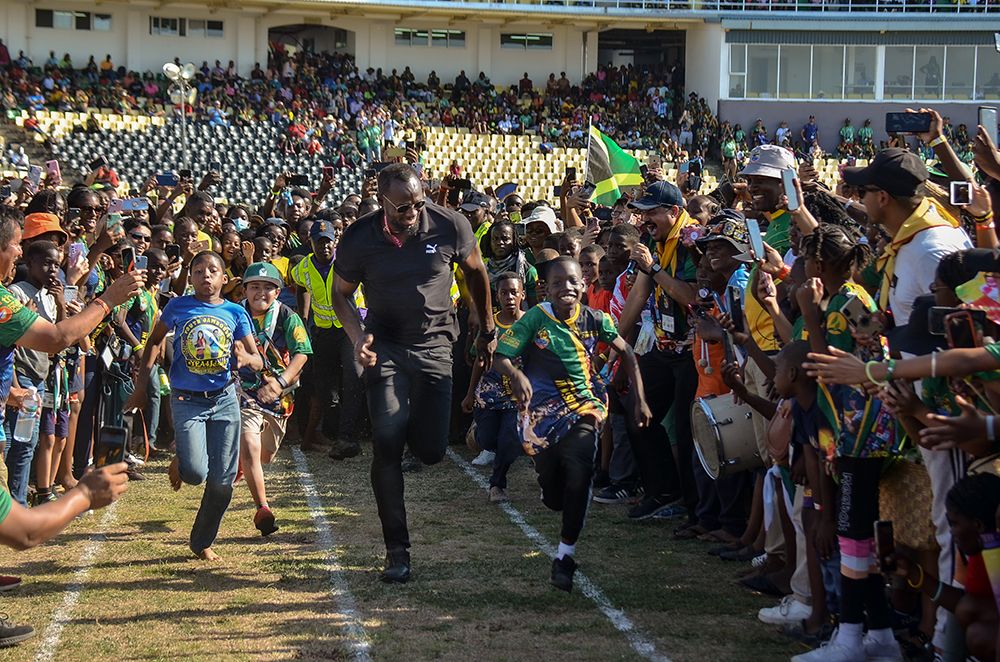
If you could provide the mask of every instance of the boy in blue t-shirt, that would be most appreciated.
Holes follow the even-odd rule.
[[[228,279],[222,257],[212,251],[202,251],[191,260],[189,281],[196,293],[172,299],[166,306],[143,351],[143,365],[135,391],[126,406],[126,411],[140,407],[145,403],[150,372],[157,356],[157,349],[169,331],[173,330],[173,360],[170,367],[171,405],[177,454],[169,470],[171,485],[177,491],[183,482],[194,485],[206,483],[205,492],[190,535],[190,548],[200,559],[213,560],[218,558],[211,548],[232,495],[232,485],[238,470],[241,416],[235,381],[231,372],[245,366],[257,372],[263,370],[263,361],[257,350],[252,321],[243,306],[222,299],[221,290]]]

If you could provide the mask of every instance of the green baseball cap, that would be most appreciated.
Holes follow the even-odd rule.
[[[248,266],[243,276],[242,280],[244,284],[257,281],[270,283],[278,287],[283,287],[283,281],[279,271],[273,264],[266,262],[257,262]]]

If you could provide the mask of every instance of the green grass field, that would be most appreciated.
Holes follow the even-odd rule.
[[[548,586],[550,561],[451,459],[405,478],[415,577],[406,586],[385,586],[377,580],[384,554],[365,456],[334,464],[322,454],[307,457],[320,503],[333,539],[329,550],[317,530],[290,450],[284,448],[268,471],[270,500],[282,530],[264,540],[252,526],[252,502],[244,484],[240,483],[214,549],[224,558],[211,564],[192,559],[186,542],[202,488],[169,489],[163,460],[146,467],[147,481],[134,483],[113,511],[84,516],[51,544],[23,553],[6,552],[0,573],[22,575],[25,584],[16,592],[0,596],[0,611],[37,628],[36,638],[16,648],[0,650],[0,661],[39,659],[78,660],[238,660],[349,659],[358,648],[358,624],[371,657],[378,660],[642,659],[634,646],[578,587],[569,596]],[[629,523],[622,507],[594,504],[576,554],[582,571],[632,623],[635,637],[651,643],[657,655],[674,660],[781,660],[804,649],[756,620],[756,611],[775,600],[751,594],[733,583],[738,566],[705,555],[706,543],[672,541],[670,522]],[[557,540],[559,517],[542,506],[529,462],[520,460],[509,475],[513,507],[553,545]],[[85,552],[93,557],[91,570],[82,577],[76,571]],[[66,595],[77,582],[78,602],[66,606]],[[356,608],[356,619],[342,608],[349,593]],[[62,628],[57,637],[51,625],[55,617]]]

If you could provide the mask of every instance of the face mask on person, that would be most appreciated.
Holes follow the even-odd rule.
[[[237,217],[234,220],[235,225],[238,232],[241,232],[249,228],[249,220]]]

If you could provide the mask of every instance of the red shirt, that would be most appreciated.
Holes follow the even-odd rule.
[[[597,289],[598,284],[594,283],[589,286],[586,293],[588,307],[605,312],[610,314],[610,305],[612,294],[610,291]]]

